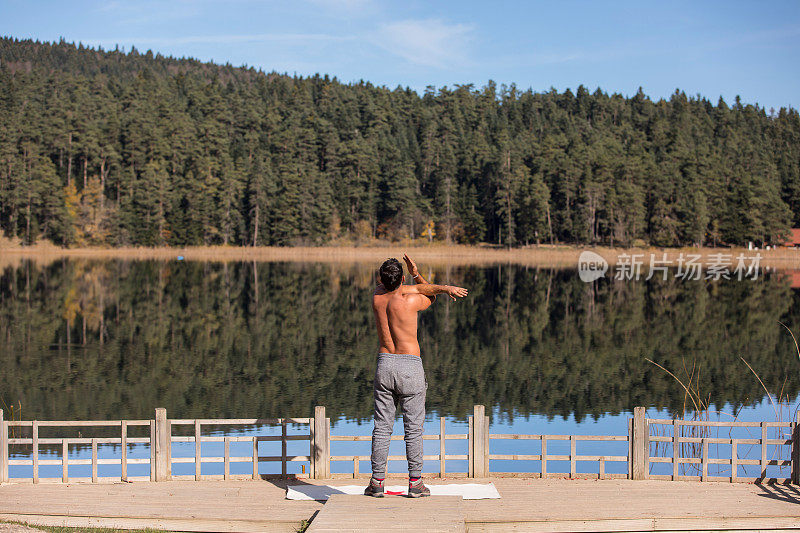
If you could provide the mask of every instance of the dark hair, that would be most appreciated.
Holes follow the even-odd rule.
[[[389,258],[381,266],[379,270],[380,278],[384,288],[388,291],[393,291],[402,283],[403,269],[401,264],[396,258]]]

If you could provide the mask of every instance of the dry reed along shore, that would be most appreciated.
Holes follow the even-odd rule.
[[[590,250],[600,255],[613,266],[624,255],[640,254],[643,265],[648,265],[652,256],[658,261],[663,260],[664,254],[671,265],[676,265],[681,254],[687,259],[690,254],[701,256],[700,263],[704,266],[716,260],[717,253],[727,256],[725,260],[734,267],[738,254],[743,254],[749,263],[757,254],[761,254],[760,267],[781,270],[800,270],[800,249],[749,250],[741,248],[695,248],[667,249],[647,248],[637,249],[545,246],[510,249],[485,246],[437,245],[408,245],[399,244],[387,246],[255,247],[226,247],[222,246],[175,248],[87,248],[67,249],[44,245],[25,247],[0,246],[0,268],[17,265],[27,259],[44,264],[63,259],[165,260],[174,260],[181,255],[185,260],[218,262],[239,261],[274,262],[279,261],[341,263],[378,263],[389,257],[400,257],[406,252],[418,262],[428,265],[481,265],[510,264],[547,268],[576,268],[581,251]]]

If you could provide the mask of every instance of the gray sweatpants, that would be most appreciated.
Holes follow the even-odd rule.
[[[423,426],[425,415],[425,403],[427,384],[424,373],[421,357],[416,355],[379,353],[374,383],[374,426],[372,440],[372,453],[371,457],[373,477],[386,478],[388,451],[395,418],[396,403],[400,404],[403,414],[407,460],[410,477],[421,477],[423,464]]]

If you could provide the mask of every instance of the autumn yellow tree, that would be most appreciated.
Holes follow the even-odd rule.
[[[434,228],[435,224],[433,220],[429,220],[425,225],[423,230],[420,236],[426,237],[426,235],[431,243],[434,237],[435,237],[436,233]]]

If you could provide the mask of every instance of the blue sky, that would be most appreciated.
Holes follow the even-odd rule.
[[[300,74],[327,73],[344,82],[366,80],[393,88],[400,84],[421,91],[426,87],[472,83],[479,87],[491,80],[537,91],[574,89],[580,84],[626,95],[634,94],[640,85],[653,98],[667,97],[678,88],[690,95],[700,94],[715,102],[720,95],[730,102],[739,94],[745,103],[758,103],[764,107],[800,106],[800,2],[796,0],[760,2],[720,1],[665,2],[585,1],[485,1],[289,0],[166,0],[74,0],[68,1],[0,0],[0,35],[51,41],[59,38],[105,48],[123,47],[214,61]]]

